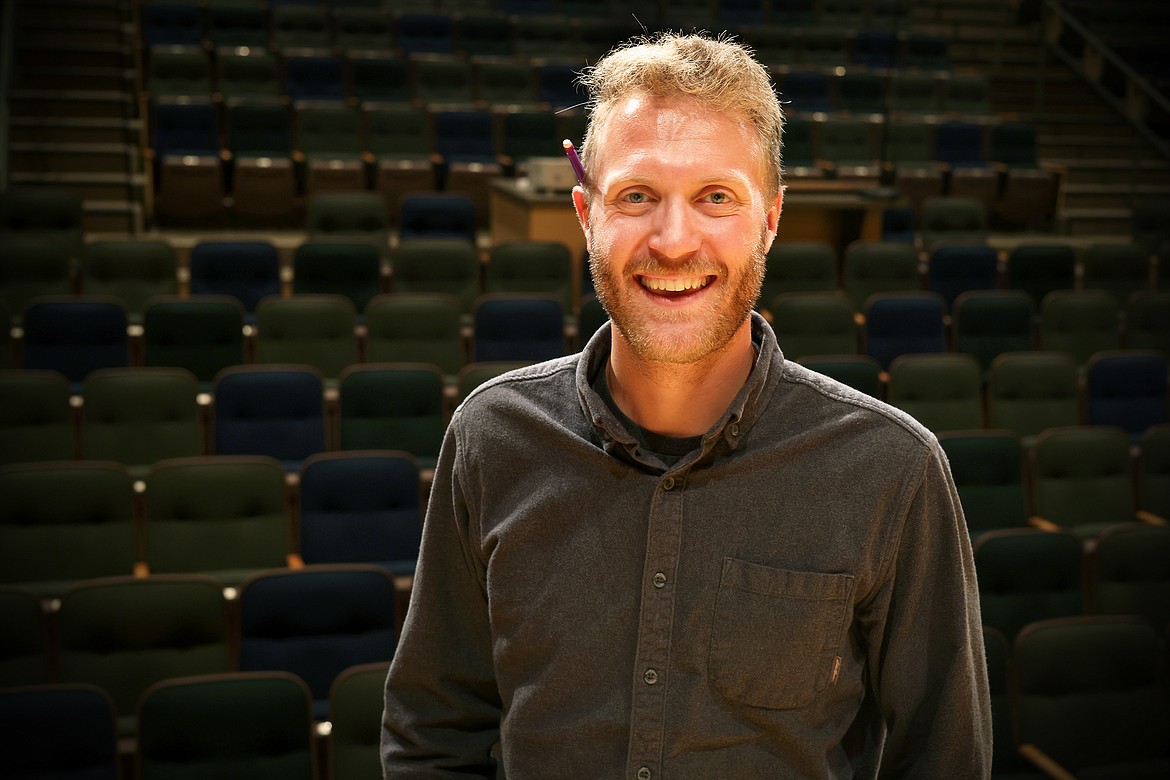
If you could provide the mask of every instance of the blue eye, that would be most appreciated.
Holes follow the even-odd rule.
[[[645,193],[639,192],[631,192],[626,197],[627,201],[634,204],[638,204],[645,203],[647,200]]]
[[[708,197],[712,203],[722,205],[730,202],[730,198],[728,194],[724,192],[713,192]]]

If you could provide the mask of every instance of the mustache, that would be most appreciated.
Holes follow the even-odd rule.
[[[625,270],[626,274],[634,276],[644,275],[653,276],[720,276],[725,275],[725,268],[724,264],[706,257],[696,257],[681,261],[663,262],[651,256],[640,256],[631,259]]]

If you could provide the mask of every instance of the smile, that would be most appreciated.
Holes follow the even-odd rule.
[[[709,285],[716,277],[709,275],[707,276],[699,276],[679,278],[653,278],[642,276],[638,277],[639,283],[647,290],[658,293],[685,293],[702,289]]]

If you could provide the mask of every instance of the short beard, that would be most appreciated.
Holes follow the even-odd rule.
[[[680,315],[651,325],[639,320],[636,312],[623,297],[623,280],[613,278],[607,253],[591,250],[589,260],[597,298],[610,317],[612,324],[639,358],[646,361],[680,364],[694,363],[726,347],[754,309],[759,297],[766,270],[767,235],[763,231],[734,290],[720,292],[724,297],[712,303],[721,307],[707,323],[700,322],[690,315]],[[671,274],[700,276],[718,273],[723,285],[727,283],[726,265],[716,260],[697,258],[680,265],[666,265],[653,258],[634,258],[625,275],[659,272],[668,269]],[[696,333],[688,325],[702,325],[702,332]],[[596,248],[601,244],[591,235],[590,246]],[[661,327],[672,330],[664,334]]]

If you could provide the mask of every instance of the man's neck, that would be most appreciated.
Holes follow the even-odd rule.
[[[611,394],[623,413],[643,428],[661,435],[680,437],[701,435],[709,430],[723,415],[750,375],[755,358],[750,318],[724,348],[696,363],[684,364],[645,361],[636,356],[615,329],[612,336],[612,351],[606,370]]]

